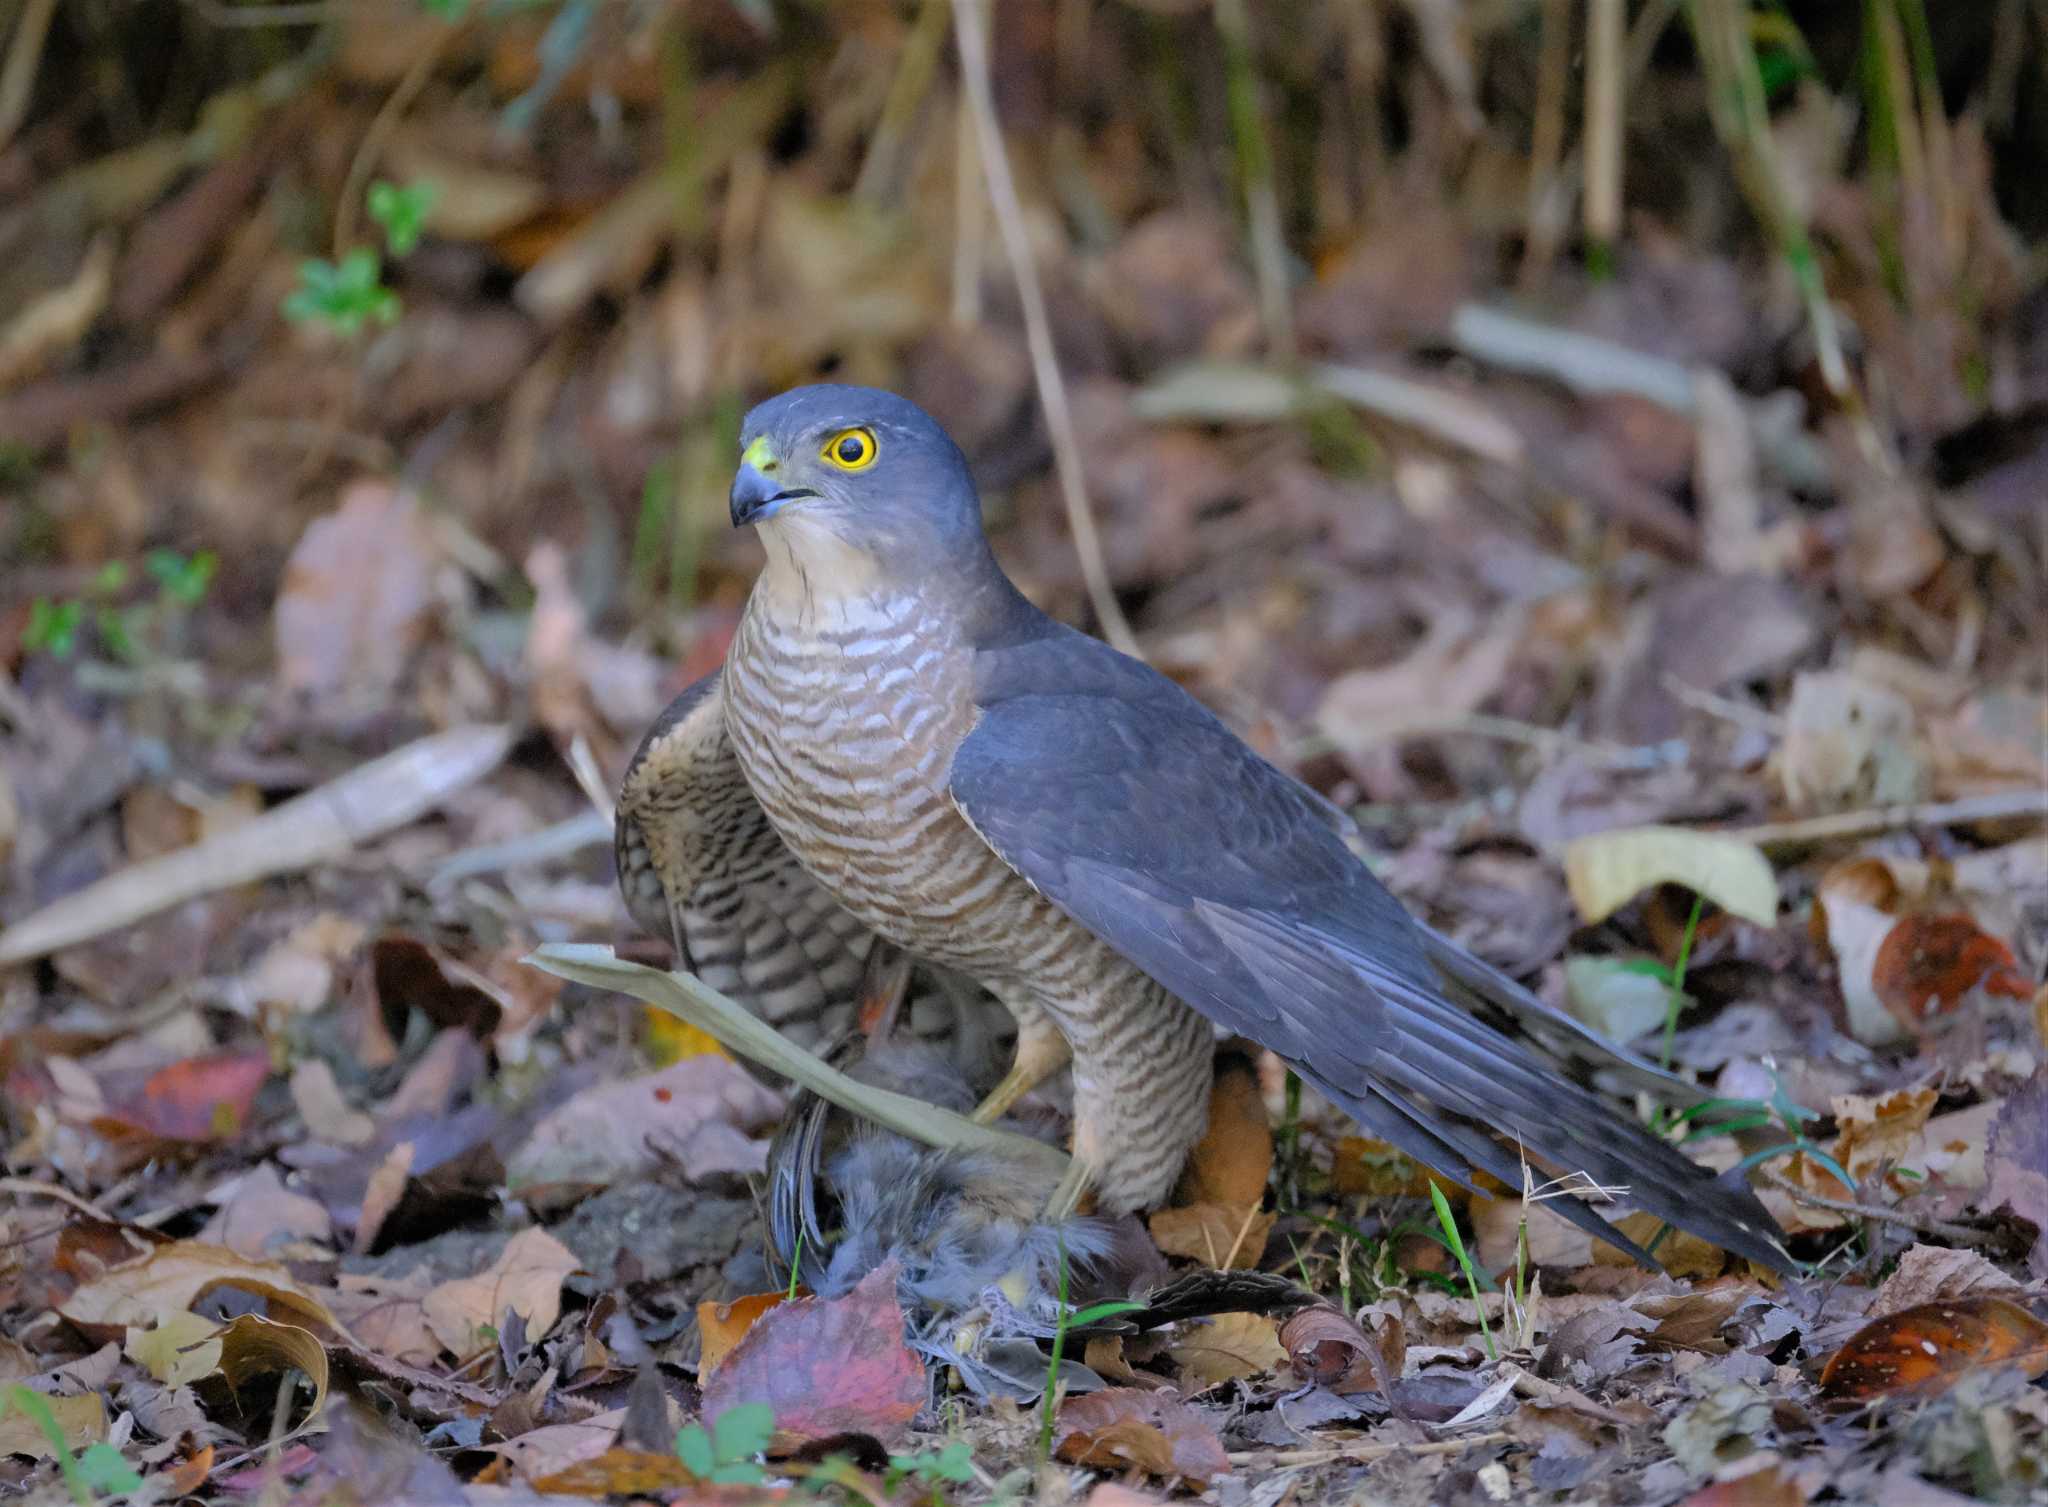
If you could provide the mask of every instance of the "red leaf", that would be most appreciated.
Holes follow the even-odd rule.
[[[846,1433],[868,1433],[889,1442],[898,1438],[927,1401],[929,1389],[922,1363],[903,1340],[904,1316],[895,1296],[897,1269],[893,1261],[871,1273],[853,1292],[840,1299],[801,1298],[780,1304],[759,1317],[703,1383],[703,1413],[714,1418],[736,1403],[765,1402],[774,1407],[778,1436],[812,1441]]]
[[[1820,1378],[1821,1393],[1839,1402],[1856,1403],[1883,1396],[1931,1397],[1947,1391],[1971,1370],[2004,1363],[2020,1367],[2031,1378],[2048,1371],[2048,1325],[2020,1305],[2002,1298],[1981,1296],[1916,1305],[1882,1317],[1861,1329],[1828,1360]]]
[[[167,1065],[148,1074],[131,1092],[117,1073],[101,1084],[108,1104],[105,1120],[164,1140],[202,1142],[233,1139],[246,1126],[254,1098],[272,1070],[268,1052],[258,1049],[189,1059]]]
[[[1987,992],[2025,999],[2032,989],[2018,970],[2017,960],[2008,945],[1984,931],[1967,916],[1953,914],[1940,916],[1912,915],[1900,919],[1885,937],[1876,954],[1872,982],[1874,992],[1895,1018],[1909,1027],[1920,1028],[1932,1017],[1952,1011],[1971,990],[1981,984]]]

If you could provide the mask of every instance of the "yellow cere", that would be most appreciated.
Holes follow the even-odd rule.
[[[752,466],[758,470],[766,470],[776,465],[776,459],[767,436],[759,436],[746,447],[741,457],[743,464]]]

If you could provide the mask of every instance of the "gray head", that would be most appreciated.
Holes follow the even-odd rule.
[[[814,385],[791,390],[752,409],[741,425],[742,460],[729,497],[734,525],[767,524],[793,543],[825,533],[837,543],[872,552],[925,554],[930,549],[983,549],[979,503],[963,454],[937,423],[914,403],[884,390],[842,385]]]

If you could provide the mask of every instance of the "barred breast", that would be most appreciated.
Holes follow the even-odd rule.
[[[622,892],[636,921],[650,933],[674,941],[679,962],[807,1047],[822,1048],[853,1025],[856,989],[873,935],[807,874],[774,830],[746,784],[726,733],[720,678],[713,675],[684,693],[646,736],[629,766],[619,793],[615,853]]]
[[[743,774],[773,826],[805,869],[857,920],[915,954],[979,981],[1009,1007],[1027,1032],[1035,1016],[1049,1016],[1074,1049],[1075,1153],[1096,1170],[1099,1205],[1112,1211],[1142,1206],[1166,1195],[1205,1119],[1213,1035],[1206,1021],[1045,900],[992,851],[958,812],[947,791],[951,756],[973,723],[971,650],[951,640],[944,617],[911,597],[865,597],[795,621],[762,607],[758,588],[732,644],[726,668],[727,726]]]

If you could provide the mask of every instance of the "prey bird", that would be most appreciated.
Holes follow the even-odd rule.
[[[1612,1049],[1407,913],[1347,846],[1334,808],[1261,758],[1173,681],[1039,611],[1010,582],[991,553],[965,457],[937,424],[910,401],[880,390],[824,384],[789,391],[748,413],[730,503],[733,524],[758,528],[767,553],[721,671],[685,692],[641,745],[620,794],[617,848],[622,886],[637,918],[675,939],[682,962],[773,1021],[844,999],[879,944],[985,989],[1016,1018],[1013,1064],[975,1114],[992,1123],[1037,1083],[1071,1063],[1074,1174],[1052,1202],[1058,1218],[1088,1189],[1109,1215],[1151,1206],[1167,1195],[1205,1122],[1215,1027],[1267,1046],[1365,1130],[1469,1188],[1482,1172],[1519,1187],[1523,1154],[1557,1173],[1580,1173],[1676,1226],[1781,1272],[1792,1269],[1773,1221],[1746,1185],[1715,1177],[1552,1065],[1551,1052],[1595,1065],[1587,1076],[1670,1089],[1676,1081]],[[1641,1261],[1650,1258],[1586,1201],[1565,1196],[1551,1207]],[[1496,1028],[1506,1009],[1546,1051]]]

